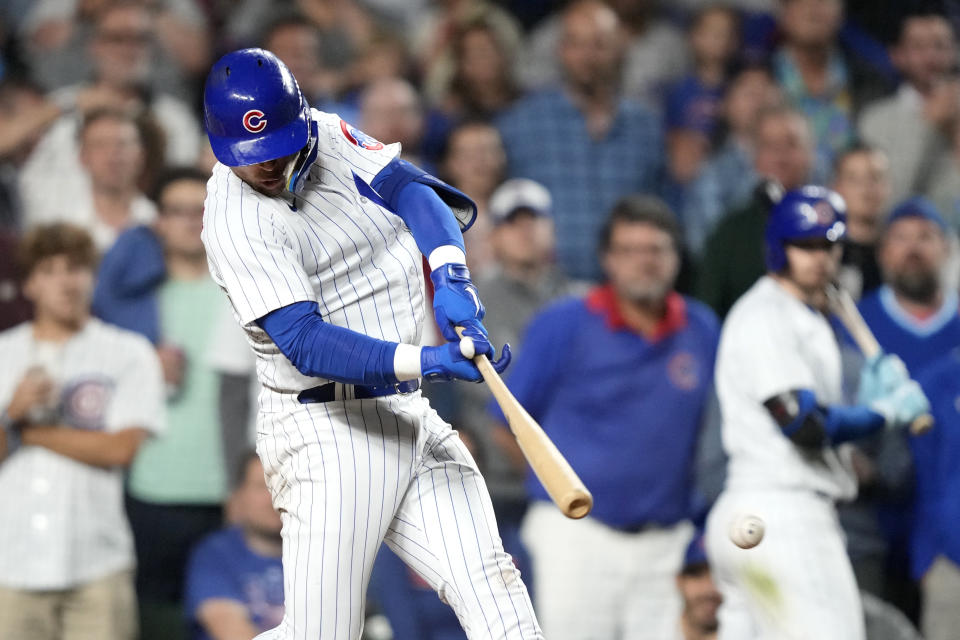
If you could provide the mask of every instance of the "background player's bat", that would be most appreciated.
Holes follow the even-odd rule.
[[[848,292],[841,288],[832,285],[827,288],[828,299],[831,309],[847,329],[857,344],[864,356],[868,359],[874,358],[881,353],[882,349],[864,320]],[[932,415],[926,414],[915,419],[910,426],[910,432],[915,435],[919,435],[928,431],[933,425]]]
[[[593,504],[592,496],[570,465],[542,429],[511,393],[486,356],[479,355],[474,361],[503,413],[525,457],[550,496],[565,516],[574,519],[582,518],[591,511]],[[462,336],[462,329],[458,327],[457,332]]]

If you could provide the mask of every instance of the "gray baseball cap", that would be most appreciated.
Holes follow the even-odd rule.
[[[548,190],[541,184],[532,180],[523,178],[514,178],[504,182],[495,190],[490,199],[489,208],[489,213],[494,224],[499,224],[508,220],[511,215],[521,209],[527,209],[539,215],[548,217],[552,215],[552,199]]]

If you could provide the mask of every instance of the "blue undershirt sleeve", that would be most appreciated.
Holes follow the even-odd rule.
[[[456,219],[450,209],[430,186],[416,182],[410,182],[399,191],[396,204],[396,212],[410,229],[422,254],[428,257],[433,250],[440,246],[451,245],[464,249],[463,237]]]
[[[323,378],[349,384],[380,385],[398,383],[394,370],[394,359],[397,343],[376,339],[351,330],[324,322],[316,302],[300,301],[275,310],[256,320],[257,325],[266,332],[282,352],[303,375]]]
[[[847,406],[834,405],[827,408],[824,423],[824,429],[833,444],[838,444],[860,438],[880,430],[885,427],[885,417],[863,405]]]

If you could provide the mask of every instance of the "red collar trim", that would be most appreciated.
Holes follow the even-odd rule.
[[[657,341],[677,332],[686,327],[687,323],[686,303],[683,297],[676,292],[670,292],[665,299],[665,314],[655,327],[652,333],[646,334],[636,327],[629,325],[621,313],[617,305],[616,295],[611,284],[596,287],[589,291],[586,297],[586,306],[590,311],[604,316],[608,327],[612,330],[625,329],[641,335],[651,341]]]

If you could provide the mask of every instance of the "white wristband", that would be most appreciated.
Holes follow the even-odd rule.
[[[441,266],[448,263],[463,264],[467,263],[464,251],[455,245],[443,245],[433,250],[428,257],[428,260],[431,270],[435,270]]]
[[[395,351],[394,362],[394,371],[395,375],[400,382],[404,381],[417,379],[422,376],[421,363],[421,347],[400,343]]]

